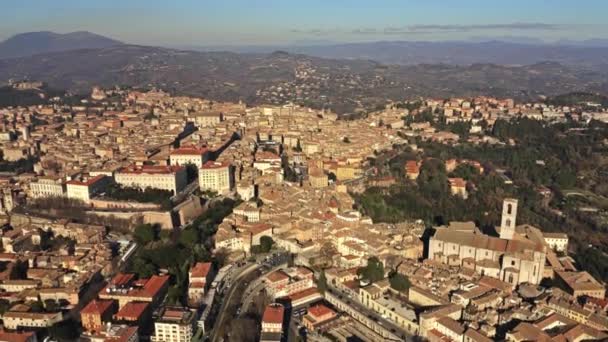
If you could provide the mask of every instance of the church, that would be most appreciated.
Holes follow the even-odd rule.
[[[429,239],[428,258],[441,263],[473,270],[480,274],[496,278],[515,285],[523,283],[539,284],[543,278],[548,248],[539,230],[535,228],[529,229],[524,226],[516,227],[517,207],[518,203],[517,199],[504,199],[503,206],[501,224],[497,229],[499,237],[490,236],[482,233],[473,222],[454,222],[447,226],[437,227],[434,235]]]

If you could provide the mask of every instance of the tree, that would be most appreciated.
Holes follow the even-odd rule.
[[[317,287],[321,294],[324,294],[327,289],[328,286],[326,276],[324,270],[322,270],[320,275],[317,281]]]
[[[359,269],[357,273],[358,273],[361,278],[369,280],[371,282],[375,282],[384,279],[384,266],[380,260],[376,257],[370,257],[367,262],[367,266]]]
[[[44,305],[45,311],[50,312],[57,312],[60,308],[58,304],[55,300],[51,299],[49,299],[44,301]]]
[[[55,324],[49,328],[49,334],[54,338],[61,342],[68,341],[73,341],[77,340],[80,334],[81,327],[79,323],[72,319],[68,319],[61,322]]]
[[[272,238],[268,236],[262,236],[260,239],[260,243],[262,252],[266,253],[270,251],[271,250],[274,243],[274,242]]]
[[[134,238],[136,242],[142,245],[145,245],[157,239],[158,231],[157,226],[149,224],[141,224],[136,227],[134,231]]]
[[[11,305],[11,304],[8,300],[4,299],[0,299],[0,315],[4,314],[4,313],[10,309]]]
[[[391,287],[392,288],[400,292],[404,292],[408,290],[411,285],[411,284],[408,277],[400,273],[396,272],[392,272],[390,276],[389,275],[389,280]]]
[[[179,241],[182,245],[189,247],[190,247],[196,244],[200,243],[200,235],[198,231],[194,228],[192,227],[187,227],[189,228],[183,230],[180,234]]]
[[[187,164],[186,165],[186,169],[187,179],[188,183],[189,183],[195,180],[198,176],[198,169],[195,164],[189,163]]]
[[[39,299],[38,301],[32,302],[30,305],[30,311],[38,313],[46,311],[44,309],[44,305]]]

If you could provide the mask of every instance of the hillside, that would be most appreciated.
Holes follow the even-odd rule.
[[[62,34],[46,31],[40,32],[33,32],[18,34],[0,43],[0,58],[9,58],[22,57],[45,53],[92,48],[103,48],[122,44],[121,42],[102,36],[88,32],[82,31]]]
[[[421,96],[441,98],[452,96],[472,96],[483,95],[514,98],[524,100],[578,91],[608,93],[608,68],[597,69],[575,68],[551,62],[522,66],[503,66],[491,64],[477,64],[466,66],[427,64],[412,66],[386,65],[364,60],[336,60],[277,52],[270,54],[241,54],[226,52],[199,52],[127,45],[106,48],[66,51],[14,59],[0,60],[0,82],[24,78],[47,82],[50,87],[78,92],[88,92],[93,85],[107,86],[124,85],[139,87],[157,86],[173,93],[200,96],[216,100],[243,100],[249,103],[282,103],[290,101],[316,107],[329,107],[341,113],[349,113],[359,110],[370,110],[386,103],[386,99],[399,100]],[[296,69],[300,76],[296,79]]]

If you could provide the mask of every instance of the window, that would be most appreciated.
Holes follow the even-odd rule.
[[[507,206],[507,214],[510,215],[512,214],[512,204],[509,203]]]

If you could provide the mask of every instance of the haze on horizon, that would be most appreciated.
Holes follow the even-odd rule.
[[[605,22],[605,15],[608,11],[608,2],[601,0],[554,0],[550,2],[538,0],[516,0],[489,3],[481,0],[464,0],[455,5],[446,1],[432,0],[423,1],[413,0],[332,0],[286,1],[270,0],[255,2],[247,0],[209,1],[182,0],[169,2],[157,0],[99,1],[57,0],[23,0],[4,4],[0,17],[0,41],[19,33],[35,31],[52,31],[62,33],[87,30],[129,43],[138,44],[171,46],[188,45],[251,45],[408,40],[413,41],[464,40],[474,37],[522,37],[546,41],[563,40],[608,39],[608,26]]]

